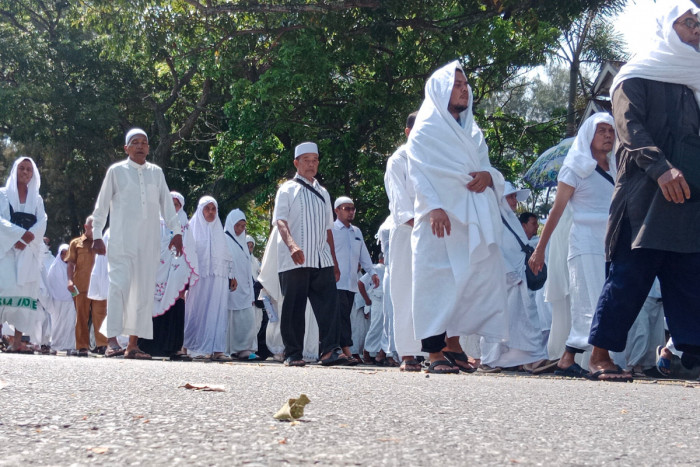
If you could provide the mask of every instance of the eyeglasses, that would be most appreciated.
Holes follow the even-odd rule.
[[[355,211],[357,209],[353,206],[341,206],[340,209],[351,212]]]
[[[686,18],[685,20],[681,21],[677,21],[674,23],[678,24],[682,24],[684,25],[691,30],[695,29],[696,28],[700,28],[700,22],[691,18]]]

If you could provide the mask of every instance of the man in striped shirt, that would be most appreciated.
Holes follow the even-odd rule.
[[[340,276],[333,241],[333,216],[330,196],[315,178],[318,170],[319,158],[317,144],[305,141],[296,147],[294,164],[297,170],[295,177],[281,185],[276,195],[273,221],[277,226],[281,239],[278,243],[278,269],[281,292],[284,297],[280,327],[285,350],[285,366],[301,366],[305,364],[302,355],[305,326],[305,311],[307,298],[311,305],[319,327],[321,364],[327,366],[347,363],[347,359],[340,350],[339,341],[338,314],[336,307],[336,282]]]

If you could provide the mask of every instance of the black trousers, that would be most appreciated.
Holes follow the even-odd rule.
[[[700,253],[679,253],[645,248],[631,249],[631,229],[628,222],[624,222],[617,247],[609,266],[606,281],[593,318],[589,339],[590,344],[605,349],[619,352],[625,349],[628,331],[634,322],[649,292],[655,277],[659,279],[667,324],[675,346],[679,350],[700,356]]]
[[[442,334],[423,339],[421,339],[421,351],[428,353],[436,353],[441,351],[445,346],[446,333],[442,333]]]
[[[311,305],[318,324],[320,342],[319,349],[321,355],[339,348],[338,323],[336,304],[337,297],[335,277],[333,267],[324,268],[297,268],[279,273],[281,291],[284,297],[280,327],[282,337],[285,348],[285,357],[296,359],[302,359],[305,330],[305,313],[307,298]]]
[[[352,336],[352,330],[350,317],[355,296],[355,292],[338,289],[337,292],[337,302],[339,331],[339,343],[341,347],[349,347],[353,345]]]

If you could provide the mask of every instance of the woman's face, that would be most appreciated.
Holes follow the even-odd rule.
[[[176,212],[179,212],[182,207],[182,206],[178,199],[177,198],[173,198],[173,202],[175,209]]]
[[[33,167],[31,162],[27,158],[18,164],[17,173],[17,180],[18,184],[27,185],[33,177]]]
[[[238,236],[242,234],[245,230],[247,224],[246,220],[241,219],[234,226],[234,232],[236,236]]]
[[[217,208],[215,204],[210,202],[203,208],[203,216],[207,222],[213,222],[215,219],[217,215]]]

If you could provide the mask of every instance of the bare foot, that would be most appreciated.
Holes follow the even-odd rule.
[[[601,381],[633,381],[630,373],[623,371],[614,363],[610,357],[609,352],[605,349],[594,347],[589,360],[589,367],[590,373],[587,377],[592,380]]]

